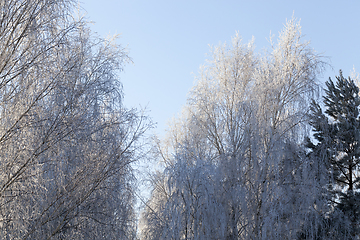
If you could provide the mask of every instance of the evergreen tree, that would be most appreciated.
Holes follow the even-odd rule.
[[[325,166],[327,170],[326,174],[328,181],[326,185],[329,193],[330,205],[334,207],[332,215],[341,213],[349,222],[348,229],[341,231],[350,233],[352,239],[357,233],[358,211],[358,207],[360,203],[359,194],[355,190],[359,188],[359,175],[360,149],[359,142],[360,134],[359,104],[360,106],[359,89],[353,80],[344,78],[340,70],[340,75],[336,77],[337,80],[335,84],[331,79],[326,83],[327,89],[325,90],[326,96],[324,97],[325,113],[322,112],[320,105],[313,101],[311,108],[310,124],[313,128],[314,133],[314,137],[317,141],[316,145],[308,139],[308,147],[312,150],[311,154],[317,161]],[[330,226],[336,224],[334,218],[330,215],[329,220],[332,219]]]

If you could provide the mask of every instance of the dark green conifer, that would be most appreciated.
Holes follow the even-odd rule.
[[[330,163],[333,170],[334,176],[337,184],[342,187],[346,187],[348,191],[352,191],[357,187],[356,185],[358,181],[357,173],[359,165],[360,150],[359,143],[360,132],[359,115],[359,110],[360,100],[358,95],[359,89],[353,81],[354,80],[344,78],[340,70],[340,76],[336,77],[337,81],[335,86],[331,79],[326,83],[327,87],[326,94],[324,98],[324,102],[327,109],[325,112],[331,119],[330,128],[333,129],[331,136],[331,145],[328,147],[331,148]]]
[[[313,101],[311,108],[310,120],[310,124],[313,128],[315,143],[308,139],[307,146],[311,151],[312,157],[316,159],[318,163],[324,165],[327,170],[325,174],[329,180],[325,186],[328,190],[330,203],[333,207],[333,212],[328,215],[327,219],[329,230],[326,234],[329,234],[331,226],[339,224],[334,216],[340,213],[346,218],[349,224],[344,223],[342,227],[342,234],[349,233],[350,239],[354,239],[359,232],[358,228],[360,208],[360,193],[358,193],[359,186],[360,144],[359,146],[360,133],[359,104],[360,106],[359,89],[354,82],[350,78],[344,78],[340,70],[340,75],[336,77],[336,84],[329,78],[326,84],[324,103],[326,109],[323,113],[319,104]],[[320,175],[324,176],[324,172]],[[347,225],[347,229],[343,228]]]

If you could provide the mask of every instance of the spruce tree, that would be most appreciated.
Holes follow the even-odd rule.
[[[334,208],[333,213],[340,212],[348,219],[349,223],[347,231],[353,239],[358,232],[359,211],[358,206],[360,205],[359,194],[356,190],[359,189],[359,179],[360,148],[359,144],[360,132],[359,105],[360,105],[359,90],[354,81],[349,78],[344,78],[340,69],[340,74],[336,78],[336,84],[329,78],[326,84],[324,103],[326,109],[323,113],[319,104],[313,101],[311,108],[310,124],[313,128],[315,143],[308,139],[308,147],[312,150],[311,153],[320,163],[325,165],[328,182],[327,186],[331,204]]]

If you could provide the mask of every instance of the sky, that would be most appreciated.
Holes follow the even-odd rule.
[[[265,0],[261,1],[251,0],[243,1],[181,0],[183,1],[161,0],[80,0],[80,6],[86,13],[86,19],[93,22],[91,29],[102,37],[117,34],[121,34],[117,42],[127,49],[134,64],[127,64],[120,76],[124,93],[124,103],[126,107],[146,108],[148,114],[157,125],[153,132],[161,138],[165,133],[169,120],[177,115],[185,104],[189,91],[194,84],[195,77],[199,72],[199,68],[209,58],[210,46],[215,46],[225,42],[229,43],[237,31],[245,43],[249,41],[254,37],[257,52],[270,47],[269,39],[270,33],[276,36],[282,30],[287,19],[291,19],[293,15],[301,23],[304,39],[311,41],[310,46],[320,54],[326,57],[331,66],[327,68],[320,80],[324,82],[330,77],[334,78],[342,68],[344,76],[348,76],[354,67],[360,73],[360,0],[337,1],[333,0],[295,0],[289,1]]]

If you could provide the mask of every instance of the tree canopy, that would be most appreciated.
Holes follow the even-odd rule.
[[[237,34],[234,38],[230,47],[225,44],[212,49],[212,57],[202,69],[181,116],[172,124],[169,136],[160,147],[159,151],[165,165],[165,170],[153,177],[154,190],[143,214],[142,238],[147,239],[296,239],[302,230],[302,226],[311,216],[320,219],[306,229],[307,236],[316,236],[316,230],[322,216],[319,211],[328,211],[328,206],[323,199],[322,182],[317,180],[319,168],[314,168],[312,160],[308,157],[303,141],[310,132],[307,123],[311,100],[318,95],[319,85],[317,77],[324,67],[324,61],[302,37],[300,24],[294,18],[287,22],[276,43],[272,43],[272,52],[256,53],[252,41],[245,45]]]
[[[130,61],[126,49],[118,45],[112,40],[104,40],[92,34],[86,21],[74,13],[75,2],[66,0],[22,0],[16,1],[0,0],[0,7],[0,131],[0,239],[130,239],[136,237],[136,218],[134,206],[134,177],[131,163],[138,159],[140,152],[141,137],[151,124],[139,110],[125,108],[122,103],[123,94],[118,75],[126,62]]]
[[[352,78],[345,78],[341,70],[334,83],[331,78],[327,81],[322,102],[319,96],[322,91],[319,77],[327,63],[303,38],[300,24],[294,17],[287,22],[274,43],[271,38],[269,50],[256,51],[253,40],[245,44],[237,33],[230,44],[211,47],[211,57],[201,68],[183,111],[170,125],[167,138],[150,142],[147,133],[154,126],[143,110],[127,108],[123,103],[124,95],[119,75],[126,63],[131,62],[127,50],[116,42],[116,37],[103,39],[92,32],[87,21],[76,11],[75,0],[0,0],[0,239],[7,239],[212,239],[359,239],[360,179],[359,173],[360,155],[359,87]],[[143,159],[162,162],[163,168],[150,175],[151,193],[140,211],[136,209],[138,179],[133,166]]]

